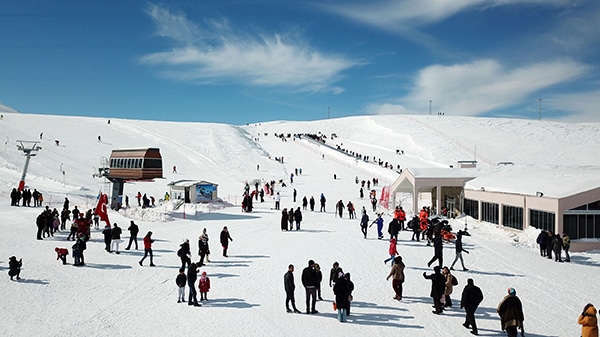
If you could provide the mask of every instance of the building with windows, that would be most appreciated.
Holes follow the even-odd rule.
[[[572,239],[571,251],[580,251],[600,249],[600,167],[580,167],[572,168],[509,166],[502,165],[491,169],[454,169],[448,168],[406,169],[390,187],[391,198],[396,206],[396,193],[410,193],[413,197],[412,213],[418,214],[419,207],[417,195],[421,193],[430,193],[432,210],[437,210],[439,205],[449,208],[449,216],[465,214],[479,220],[516,230],[523,230],[529,227],[546,230],[561,234],[566,232]]]
[[[170,191],[170,196],[171,200],[175,200],[179,199],[184,200],[185,203],[205,203],[219,200],[217,195],[218,184],[205,181],[183,180],[178,180],[168,184]]]
[[[531,227],[551,231],[558,234],[567,233],[572,239],[571,251],[582,251],[600,248],[600,168],[590,167],[566,169],[530,167],[499,167],[492,170],[479,172],[477,178],[467,181],[464,189],[463,212],[476,219],[519,230]]]

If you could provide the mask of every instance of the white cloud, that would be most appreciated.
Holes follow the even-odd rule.
[[[374,1],[353,5],[346,2],[339,5],[324,5],[323,8],[329,11],[354,20],[386,30],[394,31],[400,33],[406,33],[413,30],[410,27],[417,27],[438,22],[443,20],[462,11],[508,5],[536,4],[563,5],[572,2],[568,0],[451,0],[406,0],[402,1],[390,0]]]
[[[170,50],[146,55],[141,58],[142,63],[160,66],[164,75],[178,80],[206,82],[238,81],[247,84],[262,86],[286,86],[296,90],[312,92],[325,91],[339,94],[343,89],[331,85],[337,81],[344,70],[359,65],[358,61],[352,60],[341,55],[325,54],[306,44],[294,35],[270,34],[253,36],[246,33],[235,33],[226,21],[207,20],[206,26],[202,27],[188,20],[183,15],[176,15],[163,8],[153,5],[149,11],[150,15],[156,23],[158,35],[168,37],[183,44]]]
[[[398,113],[404,113],[408,111],[429,111],[429,100],[433,101],[433,111],[440,111],[454,115],[479,115],[483,113],[516,105],[529,96],[541,90],[557,84],[569,82],[584,75],[588,67],[571,60],[560,60],[536,63],[513,69],[506,69],[495,60],[485,59],[466,64],[457,64],[449,66],[437,65],[426,67],[417,74],[413,88],[409,94],[398,99],[398,105],[376,105],[369,108],[372,113],[391,113],[395,108]]]

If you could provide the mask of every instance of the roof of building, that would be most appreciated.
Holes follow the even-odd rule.
[[[574,168],[553,166],[547,166],[543,167],[537,166],[500,166],[491,169],[481,170],[477,170],[477,177],[469,181],[465,184],[465,189],[472,190],[480,190],[484,188],[486,192],[494,192],[511,193],[527,195],[535,195],[539,192],[542,192],[544,197],[558,198],[562,198],[570,196],[595,189],[600,188],[600,167],[596,166],[578,167]]]

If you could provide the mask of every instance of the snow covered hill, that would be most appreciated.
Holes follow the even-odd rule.
[[[451,221],[455,231],[466,226],[473,236],[464,239],[468,272],[454,272],[459,281],[452,296],[455,306],[439,316],[431,314],[430,282],[422,277],[434,249],[410,240],[411,232],[400,233],[399,251],[407,265],[403,301],[394,301],[391,283],[385,280],[390,267],[382,262],[387,257],[388,241],[376,239],[375,227],[370,228],[367,240],[362,238],[357,220],[335,217],[334,205],[337,200],[352,201],[359,210],[365,205],[372,220],[375,216],[367,199],[360,199],[355,179],[379,178],[378,192],[398,176],[394,170],[367,163],[305,140],[279,139],[274,134],[321,133],[328,137],[326,143],[388,162],[395,167],[446,167],[460,160],[478,160],[481,167],[491,167],[502,161],[512,161],[517,166],[553,165],[558,169],[595,165],[600,155],[599,123],[573,124],[538,121],[439,116],[365,116],[307,122],[277,121],[238,126],[220,124],[147,121],[35,115],[6,113],[0,123],[0,135],[6,144],[0,152],[0,190],[1,202],[0,269],[7,271],[9,256],[23,258],[24,266],[19,283],[0,277],[1,309],[4,319],[0,327],[1,336],[167,336],[193,333],[234,336],[452,336],[471,335],[462,325],[465,313],[458,308],[461,291],[469,277],[483,290],[484,300],[477,313],[480,335],[501,336],[500,325],[495,309],[509,287],[514,287],[524,304],[526,336],[574,336],[580,333],[576,318],[588,301],[597,305],[600,292],[600,257],[597,252],[572,253],[572,263],[557,263],[539,256],[535,243],[536,231],[517,233],[465,218]],[[186,205],[174,212],[164,204],[150,209],[137,208],[109,213],[110,220],[125,228],[132,219],[140,226],[140,237],[148,231],[154,232],[155,267],[137,265],[144,250],[122,251],[120,255],[104,252],[101,232],[94,230],[86,254],[86,267],[63,266],[56,258],[54,247],[71,248],[64,230],[43,241],[36,240],[35,219],[42,209],[9,206],[9,192],[18,184],[24,162],[23,154],[16,149],[17,140],[38,141],[42,148],[31,160],[26,179],[27,187],[41,190],[49,207],[60,209],[65,196],[81,209],[93,208],[98,191],[110,192],[108,183],[92,176],[114,148],[159,147],[162,153],[165,179],[126,184],[125,191],[135,205],[133,196],[138,190],[161,199],[171,181],[183,179],[206,180],[219,184],[219,196],[233,206]],[[175,279],[180,262],[175,252],[186,237],[190,240],[196,261],[197,239],[205,227],[210,237],[211,262],[200,270],[207,272],[213,284],[207,300],[200,309],[177,303]],[[257,179],[285,181],[287,186],[276,185],[282,196],[282,208],[299,207],[302,196],[327,196],[326,213],[305,211],[301,232],[280,232],[280,215],[270,197],[264,203],[256,202],[253,213],[242,213],[239,206],[245,182]],[[296,304],[301,311],[306,310],[300,276],[309,259],[315,260],[323,268],[322,301],[317,303],[318,315],[286,314],[283,276],[289,263],[295,264]],[[351,275],[356,287],[351,315],[347,323],[339,323],[332,308],[333,294],[327,283],[329,270],[335,260]],[[228,258],[221,257],[218,236],[223,226],[229,227],[233,239]],[[445,245],[444,265],[451,264],[455,254],[453,244]],[[289,176],[297,167],[303,170],[290,185]],[[292,190],[296,189],[300,200],[292,201]],[[385,213],[386,228],[390,217],[384,208],[376,210]],[[284,157],[283,165],[274,159]],[[169,169],[176,164],[177,174]]]

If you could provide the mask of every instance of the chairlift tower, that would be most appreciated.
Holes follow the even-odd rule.
[[[36,155],[38,151],[42,149],[41,146],[38,146],[39,141],[29,141],[17,140],[18,144],[17,149],[23,152],[26,157],[26,159],[22,175],[18,187],[18,191],[23,191],[25,184],[25,179],[29,163],[31,157]]]

